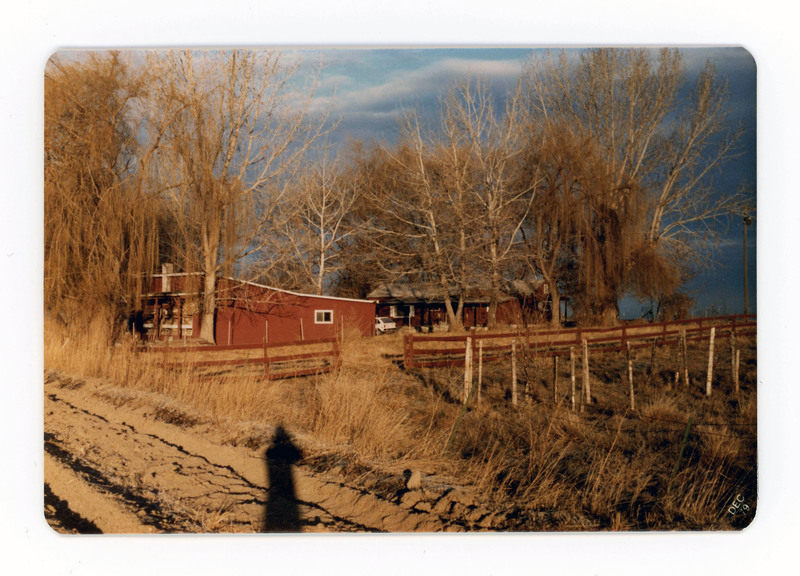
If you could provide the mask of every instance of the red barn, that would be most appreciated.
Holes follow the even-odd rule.
[[[236,279],[222,277],[217,280],[217,309],[215,315],[215,340],[218,345],[261,343],[265,337],[269,343],[290,342],[330,337],[345,329],[356,329],[363,336],[372,335],[374,330],[375,306],[374,301],[305,294],[284,290]],[[161,274],[153,276],[150,293],[144,295],[143,326],[156,339],[180,339],[198,337],[202,319],[200,311],[202,274],[170,273],[168,268],[164,268]]]

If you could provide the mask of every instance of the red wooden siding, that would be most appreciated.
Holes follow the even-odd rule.
[[[374,330],[375,304],[369,301],[300,294],[227,278],[219,278],[217,285],[217,307],[215,325],[215,340],[218,345],[234,345],[260,343],[266,337],[269,343],[282,343],[331,337],[339,333],[343,324],[345,330],[357,329],[362,336],[371,336]],[[180,308],[188,298],[199,303],[202,276],[172,275],[167,282],[164,276],[153,276],[151,300],[170,308]],[[192,315],[192,336],[198,337],[201,325],[202,315],[198,312]],[[316,311],[328,311],[330,322],[316,323]]]

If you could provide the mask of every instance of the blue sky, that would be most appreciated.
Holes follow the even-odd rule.
[[[332,117],[340,122],[330,141],[335,145],[351,139],[392,143],[397,135],[398,123],[405,111],[415,110],[423,120],[435,123],[439,110],[439,100],[453,82],[470,75],[488,82],[497,102],[501,103],[506,93],[513,89],[527,60],[545,55],[546,49],[512,48],[355,49],[301,50],[303,66],[321,67],[314,106],[319,109],[330,109]],[[742,155],[714,176],[714,184],[720,192],[735,191],[744,183],[748,183],[754,196],[756,183],[756,65],[750,54],[742,47],[681,48],[690,83],[710,60],[720,76],[729,82],[729,124],[743,126]],[[697,278],[688,288],[696,303],[696,313],[703,313],[713,308],[731,313],[743,311],[742,221],[732,220],[716,252],[717,265]],[[748,230],[749,308],[751,312],[756,312],[756,250],[757,218],[757,214]],[[621,309],[625,317],[639,317],[642,304],[626,300]],[[570,52],[577,53],[580,49],[571,47]]]
[[[547,48],[344,48],[285,50],[282,56],[285,64],[299,63],[299,70],[290,89],[290,101],[303,102],[313,81],[315,94],[310,109],[317,114],[328,113],[330,120],[339,123],[327,140],[333,149],[344,149],[350,140],[393,144],[398,136],[399,122],[407,112],[414,111],[431,129],[437,126],[441,99],[452,84],[469,77],[486,82],[498,107],[502,105],[507,94],[515,88],[525,65],[530,59],[549,57],[549,52],[561,52],[559,47]],[[731,129],[739,124],[745,129],[740,144],[743,154],[712,175],[715,188],[722,194],[736,191],[743,185],[749,186],[754,197],[756,192],[756,65],[750,53],[739,47],[681,47],[687,73],[685,97],[697,76],[710,61],[720,77],[728,82],[728,121]],[[715,312],[738,313],[744,311],[742,220],[732,218],[713,254],[714,267],[699,274],[685,289],[695,300],[695,315]],[[748,229],[748,290],[749,312],[756,313],[757,213]],[[621,301],[621,313],[624,318],[638,318],[649,304],[626,298]],[[582,48],[570,47],[565,49],[570,58],[577,57]],[[652,47],[655,57],[658,48]]]

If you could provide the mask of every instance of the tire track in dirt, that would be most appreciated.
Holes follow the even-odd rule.
[[[386,498],[314,471],[310,467],[270,458],[267,447],[259,451],[216,444],[199,432],[154,420],[145,408],[116,407],[96,393],[90,384],[48,373],[45,384],[45,481],[59,506],[51,505],[48,520],[57,530],[66,524],[60,520],[73,513],[105,532],[259,532],[263,531],[354,532],[389,531],[395,532],[483,530],[493,528],[492,515],[475,506],[463,505],[451,488],[433,493],[425,490],[400,490]],[[291,489],[286,491],[277,473],[282,469],[289,470]]]

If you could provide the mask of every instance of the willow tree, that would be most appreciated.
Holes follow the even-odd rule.
[[[524,149],[524,163],[527,169],[520,174],[525,187],[534,177],[536,181],[536,200],[534,208],[527,216],[522,232],[525,244],[524,261],[532,275],[542,279],[547,287],[551,303],[551,324],[555,329],[560,326],[560,305],[563,290],[576,285],[577,269],[576,244],[582,219],[582,196],[586,190],[595,187],[585,144],[557,125],[546,124],[538,130],[530,132],[529,139]]]
[[[304,155],[320,133],[325,119],[310,122],[309,107],[313,89],[298,96],[298,62],[285,64],[281,53],[265,51],[193,51],[185,50],[153,54],[148,63],[155,77],[150,124],[159,147],[152,158],[151,175],[172,209],[188,250],[195,250],[203,278],[201,339],[213,343],[217,279],[221,271],[228,271],[240,259],[260,249],[258,238],[270,223],[276,205],[286,193]]]
[[[117,327],[121,316],[135,306],[142,289],[142,274],[153,264],[157,250],[157,203],[150,202],[141,185],[138,159],[142,149],[138,138],[135,109],[145,94],[145,76],[117,53],[97,52],[77,58],[53,56],[48,63],[45,72],[44,187],[44,249],[45,306],[67,317],[90,306],[95,314],[109,312]]]
[[[640,236],[638,261],[666,274],[664,283],[658,282],[657,274],[649,273],[638,276],[652,282],[647,290],[668,290],[676,284],[672,280],[686,262],[699,261],[708,253],[708,243],[718,230],[714,225],[739,208],[742,199],[736,194],[723,194],[713,186],[713,173],[738,153],[738,130],[729,131],[726,121],[727,85],[718,78],[710,63],[698,77],[694,88],[688,87],[686,67],[680,52],[676,50],[618,49],[604,48],[584,51],[573,57],[562,51],[560,57],[533,58],[527,66],[523,78],[529,110],[538,121],[558,124],[593,145],[603,163],[611,193],[609,206],[622,205],[624,192],[633,191],[642,210],[631,211],[640,219],[633,228]],[[616,310],[606,309],[601,314],[608,322]],[[617,294],[606,302],[609,307],[616,308]],[[626,283],[620,278],[617,284],[622,290]]]

